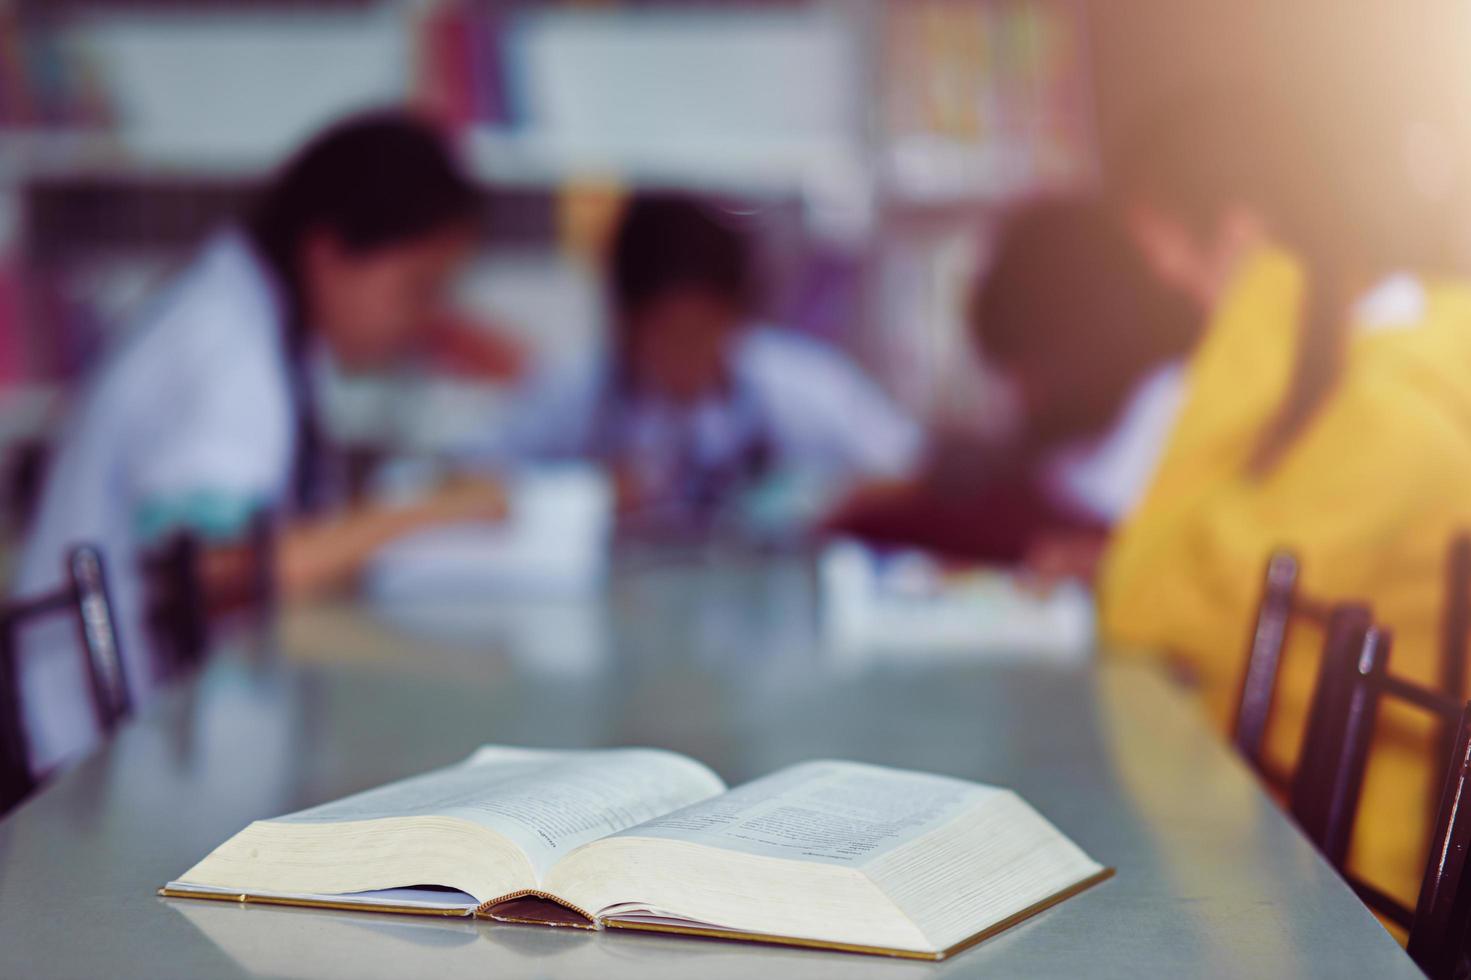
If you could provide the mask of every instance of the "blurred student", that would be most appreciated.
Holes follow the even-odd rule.
[[[691,198],[670,194],[645,194],[631,200],[614,235],[607,271],[613,309],[610,351],[588,378],[559,377],[530,397],[518,448],[542,454],[587,455],[607,461],[617,476],[624,508],[705,515],[725,504],[738,491],[773,473],[796,473],[830,486],[907,472],[921,452],[921,432],[858,367],[839,352],[812,339],[753,318],[754,283],[752,247],[746,236],[720,213]]]
[[[1126,517],[1148,485],[1182,397],[1185,363],[1198,337],[1201,317],[1184,299],[1156,285],[1153,272],[1117,213],[1101,203],[1079,200],[1051,200],[1028,205],[1007,222],[988,273],[977,282],[968,313],[979,351],[994,384],[1005,388],[1016,422],[995,444],[966,447],[967,470],[949,473],[940,453],[917,478],[863,489],[831,517],[832,528],[878,541],[921,546],[958,558],[1021,566],[1040,581],[1091,574],[1111,529]]]
[[[477,196],[431,128],[407,115],[385,111],[348,120],[316,138],[275,178],[247,223],[216,234],[165,291],[83,396],[65,428],[19,570],[17,589],[22,595],[56,586],[66,548],[79,541],[97,542],[106,555],[133,701],[143,703],[157,682],[144,628],[139,555],[172,528],[194,528],[210,539],[231,538],[263,507],[282,516],[275,559],[277,583],[286,599],[348,582],[380,544],[423,525],[500,516],[503,496],[490,482],[455,481],[411,506],[331,508],[323,495],[323,441],[312,403],[312,378],[327,357],[349,372],[393,365],[422,345],[438,311],[445,283],[475,242]],[[81,656],[69,654],[70,634],[37,632],[23,643],[16,669],[32,769],[40,777],[88,747],[96,739]]]
[[[1132,174],[1135,231],[1163,280],[1198,296],[1212,311],[1207,340],[1192,364],[1189,396],[1152,489],[1111,547],[1099,581],[1104,627],[1117,642],[1170,649],[1187,658],[1217,719],[1226,724],[1239,685],[1242,653],[1266,556],[1273,547],[1290,547],[1303,562],[1302,586],[1311,596],[1363,599],[1393,632],[1395,674],[1436,687],[1444,560],[1452,535],[1471,526],[1471,288],[1435,273],[1434,254],[1396,228],[1397,183],[1375,169],[1387,157],[1381,140],[1360,154],[1338,153],[1331,161],[1295,153],[1280,164],[1262,149],[1243,159],[1244,146],[1271,146],[1271,135],[1247,140],[1229,115],[1211,133],[1180,126],[1175,136],[1189,147]],[[1351,860],[1358,871],[1412,904],[1438,788],[1434,728],[1423,714],[1390,702],[1381,715]],[[1269,735],[1268,755],[1282,767],[1295,758],[1315,676],[1315,657],[1291,650],[1279,688],[1276,730]]]
[[[1352,157],[1325,156],[1295,128],[1223,114],[1181,124],[1150,139],[1148,158],[1129,174],[1125,192],[1133,237],[1155,274],[1150,288],[1191,298],[1207,322],[1188,364],[1182,402],[1148,488],[1109,541],[1097,577],[1102,630],[1112,648],[1163,651],[1192,676],[1221,727],[1231,722],[1264,564],[1273,548],[1288,547],[1302,559],[1304,592],[1325,599],[1363,599],[1394,633],[1396,674],[1435,686],[1444,557],[1452,535],[1471,523],[1471,288],[1402,266],[1387,225],[1366,219],[1361,204],[1381,207],[1394,190],[1340,181],[1355,169]],[[1351,862],[1356,870],[1400,897],[1413,901],[1435,794],[1433,727],[1422,714],[1389,704],[1381,717]],[[1300,740],[1318,665],[1304,634],[1283,667],[1267,754],[1274,765],[1290,771]],[[1053,273],[1107,313],[1103,285],[1090,274],[1102,255],[1061,252]],[[1115,337],[1138,329],[1134,318],[1096,320],[1094,328]]]
[[[1038,501],[1033,522],[1008,528],[1018,539],[1013,553],[1034,573],[1047,577],[1090,573],[1108,532],[1131,512],[1149,484],[1182,399],[1186,361],[1198,339],[1201,317],[1181,298],[1151,282],[1151,270],[1115,213],[1103,204],[1057,201],[1036,204],[1016,216],[1006,229],[993,264],[977,290],[970,313],[983,358],[1011,385],[1021,420],[1011,458],[1021,477],[1016,483]]]

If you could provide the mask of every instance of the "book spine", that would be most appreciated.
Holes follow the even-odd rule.
[[[505,922],[588,929],[601,929],[601,923],[594,914],[554,894],[537,889],[524,889],[484,902],[475,909],[475,917]]]

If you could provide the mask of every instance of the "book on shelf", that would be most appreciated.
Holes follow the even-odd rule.
[[[842,761],[813,761],[790,767],[730,790],[705,766],[685,756],[654,749],[556,751],[487,746],[461,763],[246,827],[160,891],[165,896],[435,916],[455,916],[565,927],[663,932],[940,960],[1075,894],[1112,874],[1010,790],[937,775]]]

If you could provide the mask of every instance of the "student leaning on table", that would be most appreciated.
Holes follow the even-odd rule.
[[[1115,213],[1154,275],[1130,278],[1134,290],[1190,297],[1206,320],[1182,370],[1167,438],[1141,493],[1095,560],[1102,632],[1110,649],[1162,652],[1191,677],[1222,730],[1231,723],[1265,560],[1276,547],[1292,548],[1303,561],[1303,589],[1319,597],[1365,599],[1396,637],[1391,666],[1404,677],[1435,683],[1444,552],[1453,533],[1471,526],[1471,287],[1387,270],[1401,268],[1359,232],[1351,195],[1323,178],[1313,187],[1292,179],[1293,161],[1318,159],[1299,151],[1273,155],[1265,135],[1245,142],[1224,125],[1216,132],[1184,127],[1178,141],[1150,141],[1168,165],[1141,167],[1125,208]],[[1120,296],[1118,276],[1099,276],[1118,256],[1087,251],[1108,246],[1108,237],[1070,232],[1067,220],[1048,226],[1057,243],[1006,235],[976,304],[977,340],[1045,326],[1047,316],[1085,316],[1113,350],[1149,349],[1123,340],[1155,326],[1140,319],[1171,304]],[[1414,712],[1386,705],[1373,753],[1351,863],[1358,873],[1413,902],[1435,787],[1431,723]],[[1285,769],[1294,762],[1316,676],[1315,639],[1305,630],[1283,669],[1267,755]],[[1046,381],[1069,351],[1008,366],[1032,402],[1069,399],[1068,386]],[[1038,289],[1038,282],[1066,284],[1066,291]],[[1047,404],[1028,404],[1028,411],[1046,415]],[[1086,557],[1087,548],[1051,550]]]
[[[1291,547],[1303,561],[1303,588],[1317,596],[1366,598],[1395,635],[1392,668],[1403,676],[1434,683],[1444,550],[1453,532],[1471,525],[1471,289],[1395,277],[1384,282],[1346,314],[1345,351],[1332,385],[1301,429],[1291,434],[1264,465],[1261,454],[1289,392],[1308,273],[1303,262],[1266,238],[1244,247],[1184,371],[1168,437],[1139,499],[1113,531],[1096,570],[1103,638],[1112,650],[1162,651],[1193,680],[1223,731],[1231,722],[1265,561],[1274,547]],[[1431,727],[1419,715],[1386,707],[1369,774],[1352,863],[1371,880],[1413,900],[1429,806],[1433,804]],[[1091,273],[1112,257],[1033,241],[1034,253],[1056,280],[1070,283],[1066,305],[1089,316],[1092,329],[1117,337],[1137,329],[1140,305],[1123,303],[1108,281]],[[1284,665],[1267,753],[1275,763],[1289,769],[1303,728],[1316,671],[1315,638],[1306,630]],[[1019,244],[1005,238],[977,308],[979,339],[1010,329],[1000,317],[1018,317],[1034,324],[1056,305],[1007,294]],[[1091,538],[1054,544],[1047,551],[1086,557]],[[1067,397],[1056,385],[1022,384],[1024,389]],[[1067,235],[1067,223],[1057,222],[1052,232]]]
[[[1113,647],[1167,651],[1193,675],[1211,714],[1223,728],[1231,723],[1264,563],[1272,548],[1290,547],[1303,562],[1302,587],[1313,596],[1367,600],[1394,635],[1393,671],[1431,686],[1435,684],[1445,550],[1453,534],[1471,526],[1471,287],[1398,271],[1423,258],[1392,240],[1386,224],[1366,218],[1360,204],[1381,208],[1394,199],[1393,182],[1348,158],[1313,152],[1294,119],[1280,123],[1225,114],[1178,127],[1151,142],[1153,156],[1131,174],[1129,223],[1161,283],[1184,291],[1209,312],[1204,332],[1187,366],[1181,407],[1149,488],[1111,539],[1097,576],[1101,624]],[[1370,880],[1413,903],[1436,789],[1431,721],[1415,711],[1387,704],[1379,722],[1350,864]],[[1316,675],[1315,639],[1303,634],[1284,665],[1267,753],[1274,763],[1289,768],[1298,748]]]
[[[1435,685],[1445,549],[1453,533],[1471,524],[1471,289],[1427,285],[1405,295],[1405,318],[1372,319],[1373,296],[1354,325],[1333,390],[1269,470],[1251,465],[1282,404],[1293,359],[1293,330],[1306,281],[1302,264],[1284,251],[1265,246],[1244,259],[1189,366],[1185,401],[1150,487],[1132,515],[1118,528],[1104,557],[1098,581],[1102,627],[1111,644],[1169,651],[1191,669],[1213,716],[1225,728],[1232,718],[1265,557],[1278,546],[1291,548],[1303,563],[1302,587],[1311,596],[1364,597],[1394,633],[1393,670],[1423,683]],[[1376,881],[1389,873],[1396,894],[1412,898],[1422,857],[1420,833],[1435,793],[1429,765],[1434,753],[1427,715],[1387,705],[1374,751],[1353,858]],[[1291,650],[1283,668],[1268,756],[1286,770],[1296,753],[1315,678],[1316,658],[1305,650]]]
[[[238,533],[251,512],[265,507],[282,516],[276,560],[278,586],[288,599],[348,580],[372,551],[390,538],[430,523],[497,517],[504,508],[502,493],[490,482],[460,480],[410,507],[328,507],[321,494],[322,445],[310,394],[313,375],[326,358],[348,371],[386,367],[421,347],[432,336],[445,281],[474,244],[477,196],[430,127],[404,114],[383,112],[348,120],[315,139],[276,177],[247,223],[217,234],[176,278],[80,398],[62,436],[19,570],[17,590],[21,595],[55,586],[68,545],[91,540],[104,548],[132,697],[141,704],[158,681],[148,654],[138,562],[140,551],[172,527],[191,527],[211,536]],[[62,623],[56,632],[24,635],[16,665],[23,724],[34,774],[41,778],[96,741],[81,658],[63,652],[75,641]]]

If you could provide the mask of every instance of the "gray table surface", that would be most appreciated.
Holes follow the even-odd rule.
[[[946,660],[853,664],[823,653],[810,565],[802,561],[714,551],[624,555],[607,596],[586,602],[311,606],[289,614],[266,653],[237,651],[216,658],[196,682],[158,701],[108,747],[54,783],[0,824],[0,976],[606,977],[848,977],[1418,976],[1413,964],[1266,797],[1183,696],[1145,667],[1108,664],[1096,669]],[[245,824],[446,763],[490,742],[540,746],[656,745],[692,754],[735,783],[813,757],[842,757],[946,773],[1014,787],[1095,857],[1119,869],[1116,878],[944,963],[934,964],[700,940],[166,900],[153,891]]]

